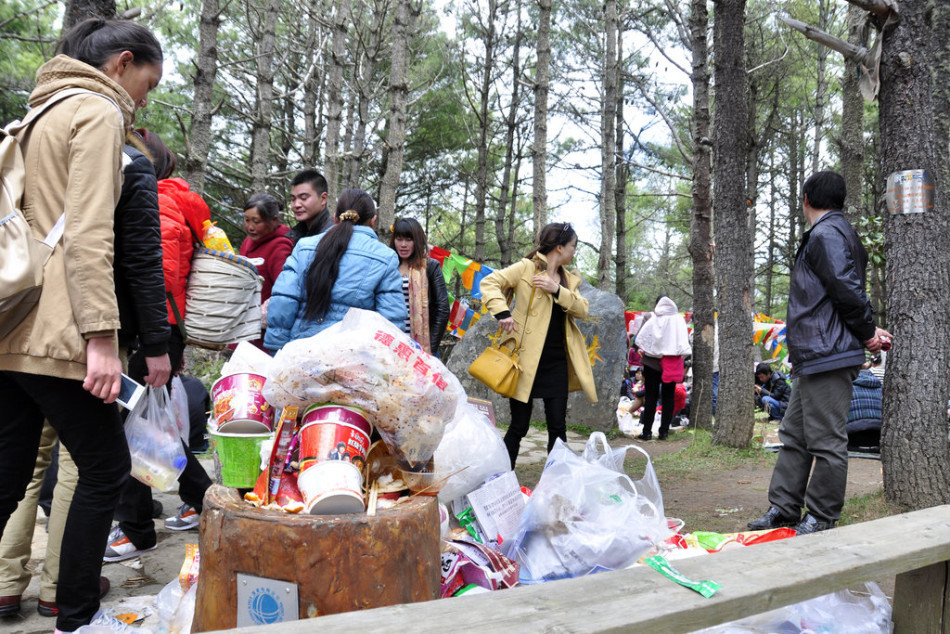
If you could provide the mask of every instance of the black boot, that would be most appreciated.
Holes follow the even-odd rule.
[[[747,525],[749,529],[756,530],[765,530],[783,527],[792,527],[799,523],[799,517],[787,516],[783,515],[779,508],[772,506],[768,510],[761,518],[751,521]]]
[[[514,470],[516,461],[519,453],[521,438],[510,435],[506,433],[504,437],[503,441],[508,451],[512,470]]]

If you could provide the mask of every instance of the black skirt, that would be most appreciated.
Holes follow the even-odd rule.
[[[546,337],[533,382],[530,398],[566,397],[568,393],[568,361],[566,349],[566,313],[557,304],[552,304],[551,316]]]

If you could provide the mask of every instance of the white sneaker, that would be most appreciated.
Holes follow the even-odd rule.
[[[108,538],[108,544],[103,557],[103,561],[109,563],[121,561],[136,557],[147,551],[154,550],[157,546],[157,544],[145,549],[137,549],[132,543],[119,526],[114,526]]]
[[[177,516],[165,518],[164,524],[167,529],[177,531],[189,530],[198,526],[200,517],[197,511],[192,507],[187,504],[183,504],[179,507]]]

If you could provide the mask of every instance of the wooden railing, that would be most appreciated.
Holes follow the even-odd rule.
[[[950,631],[947,564],[950,559],[950,504],[800,537],[673,562],[677,569],[692,580],[711,579],[723,585],[711,599],[673,583],[646,566],[584,577],[447,600],[384,607],[262,627],[244,628],[237,631],[271,634],[299,634],[315,632],[486,632],[689,632],[796,603],[865,582],[897,576],[893,606],[895,632],[930,633]]]

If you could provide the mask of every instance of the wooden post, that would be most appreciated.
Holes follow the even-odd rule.
[[[944,561],[897,575],[895,583],[895,591],[893,601],[893,620],[896,632],[939,632],[946,631],[944,624],[948,624],[946,596],[948,591],[947,584],[948,577],[947,562]]]
[[[237,616],[237,574],[241,573],[290,582],[298,585],[299,619],[403,603],[411,603],[439,598],[441,577],[439,509],[435,497],[418,496],[374,516],[362,514],[316,516],[291,514],[254,508],[243,502],[234,489],[213,485],[206,494],[200,525],[201,568],[193,627],[194,632],[235,628]]]

